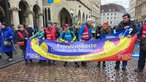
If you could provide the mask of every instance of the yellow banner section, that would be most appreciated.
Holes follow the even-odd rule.
[[[48,48],[49,49],[47,44],[43,42],[40,46],[38,43],[38,39],[33,39],[31,42],[31,47],[34,51],[42,56],[42,57],[47,58],[52,60],[65,61],[71,61],[69,62],[76,61],[89,61],[98,60],[104,58],[110,57],[117,54],[118,53],[126,49],[127,49],[130,44],[131,40],[131,38],[125,37],[121,37],[119,41],[121,41],[117,44],[119,45],[116,45],[112,42],[108,40],[106,41],[103,47],[104,47],[104,51],[100,52],[97,52],[83,55],[79,56],[61,56],[56,54],[52,54],[48,52]],[[129,59],[132,57],[128,57]]]
[[[54,3],[60,3],[60,0],[54,0]]]

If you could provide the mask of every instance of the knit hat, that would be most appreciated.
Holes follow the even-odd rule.
[[[4,22],[2,22],[1,25],[3,25],[7,26],[8,25]]]
[[[110,26],[109,25],[108,23],[105,23],[101,26],[106,27]]]
[[[52,25],[53,24],[51,20],[48,20],[47,24],[51,24]]]
[[[18,28],[24,27],[24,26],[20,24],[19,26],[18,24]]]
[[[66,24],[63,26],[68,27],[69,27],[69,24]]]

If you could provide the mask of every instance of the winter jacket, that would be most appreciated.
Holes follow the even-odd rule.
[[[28,34],[29,35],[28,33],[27,35],[25,31],[22,31],[18,30],[16,34],[16,38],[17,42],[21,42],[24,41],[25,43],[25,45],[20,47],[22,50],[26,50],[27,40],[25,38],[29,38]],[[19,31],[23,36],[24,38],[20,38],[20,36],[18,34]]]
[[[31,37],[32,36],[34,31],[32,27],[26,27],[27,32],[29,33],[29,37]]]
[[[121,21],[116,30],[118,32],[125,29],[123,28],[126,26],[131,26],[129,27],[133,28],[133,30],[130,35],[132,35],[136,34],[136,29],[135,24],[131,21],[125,23],[122,21]]]
[[[73,31],[67,30],[69,31],[63,31],[60,36],[59,40],[62,42],[67,41],[69,42],[77,40],[76,39],[76,37]]]
[[[0,29],[0,51],[5,53],[6,52],[10,52],[14,50],[13,39],[14,41],[14,33],[10,27],[6,27],[5,29]],[[3,42],[6,40],[8,40],[12,42],[12,43],[11,47],[5,47],[3,44]]]
[[[30,37],[33,38],[42,39],[44,35],[44,31],[38,31],[37,33]]]
[[[82,40],[82,35],[84,31],[85,27],[84,29],[84,23],[79,30],[78,39],[79,41]],[[88,28],[88,36],[90,40],[92,37],[91,28],[92,27],[87,24],[85,24]]]

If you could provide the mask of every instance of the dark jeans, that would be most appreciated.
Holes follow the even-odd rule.
[[[141,71],[142,69],[143,71],[145,64],[146,52],[146,51],[145,51],[141,49],[140,50],[140,56],[138,62],[138,67]]]
[[[9,58],[13,58],[13,52],[12,51],[10,52],[5,52],[5,53]]]
[[[122,61],[122,66],[125,67],[127,66],[127,61]],[[119,67],[120,65],[120,61],[116,61],[116,67]]]
[[[23,55],[23,57],[26,63],[27,62],[29,61],[26,59],[25,58],[26,54],[26,50],[22,49]]]

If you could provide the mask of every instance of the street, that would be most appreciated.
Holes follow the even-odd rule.
[[[86,68],[82,67],[78,68],[73,67],[74,64],[69,62],[67,67],[63,67],[63,62],[57,62],[57,65],[55,66],[51,66],[43,64],[43,65],[40,64],[36,61],[34,64],[24,65],[24,62],[18,63],[14,65],[1,69],[0,70],[0,82],[146,82],[146,70],[145,68],[143,75],[142,73],[138,74],[135,72],[134,71],[137,67],[137,59],[133,59],[128,62],[128,64],[127,71],[123,71],[120,69],[119,71],[114,69],[114,65],[115,66],[114,62],[109,62],[107,63],[105,68],[97,68],[96,65],[98,63],[94,62],[90,62]]]

